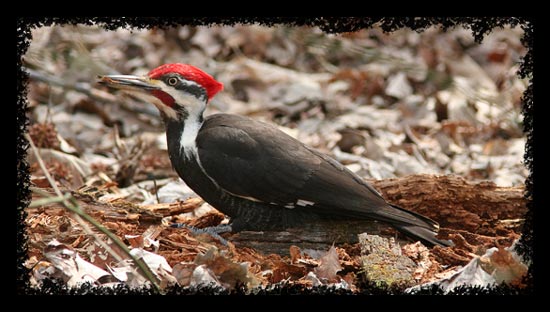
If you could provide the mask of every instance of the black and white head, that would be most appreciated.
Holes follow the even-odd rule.
[[[160,111],[164,120],[181,120],[192,119],[201,117],[208,101],[214,97],[214,95],[223,89],[223,84],[217,81],[211,76],[198,68],[191,65],[178,63],[164,64],[152,70],[145,76],[121,75],[115,75],[99,76],[100,82],[111,87],[124,90],[146,101],[153,103]]]

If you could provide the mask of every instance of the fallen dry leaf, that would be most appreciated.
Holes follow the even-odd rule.
[[[314,271],[317,276],[321,279],[324,279],[331,282],[337,282],[337,272],[343,269],[339,261],[338,254],[335,247],[331,245],[331,247],[319,260],[319,265]]]

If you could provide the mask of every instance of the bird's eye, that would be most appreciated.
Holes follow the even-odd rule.
[[[178,83],[178,79],[174,77],[172,77],[167,80],[168,85],[173,86],[174,86]]]

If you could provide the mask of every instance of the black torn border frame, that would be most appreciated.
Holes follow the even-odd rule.
[[[520,289],[504,285],[487,288],[471,287],[463,287],[452,294],[474,295],[485,294],[493,295],[498,294],[504,295],[531,294],[536,293],[535,276],[537,262],[535,258],[535,209],[534,158],[535,144],[533,131],[535,123],[534,114],[533,74],[534,56],[533,46],[534,38],[534,18],[517,17],[417,17],[304,17],[256,18],[235,17],[231,18],[199,17],[195,18],[183,17],[93,17],[23,17],[16,20],[16,47],[17,51],[16,68],[17,85],[16,92],[16,167],[16,294],[32,294],[36,295],[53,294],[75,295],[83,294],[126,295],[150,295],[155,293],[150,289],[133,289],[124,286],[112,288],[94,288],[87,285],[77,288],[69,288],[54,281],[48,281],[39,289],[29,287],[29,270],[22,265],[27,259],[27,237],[25,231],[25,209],[30,203],[30,192],[29,163],[25,160],[29,144],[24,137],[29,122],[26,115],[28,75],[22,68],[22,57],[26,52],[32,39],[31,28],[55,25],[98,25],[108,30],[114,30],[118,28],[147,28],[156,27],[163,28],[181,25],[204,26],[214,25],[229,26],[236,24],[257,24],[270,27],[281,25],[318,27],[326,33],[353,32],[376,25],[386,32],[390,32],[406,27],[419,32],[433,25],[441,27],[445,30],[457,26],[462,26],[471,30],[476,42],[481,42],[486,34],[496,27],[520,25],[524,31],[521,42],[528,50],[522,61],[517,75],[521,78],[530,78],[530,83],[522,98],[522,109],[524,129],[527,139],[524,158],[525,165],[530,172],[525,182],[528,209],[518,250],[531,265],[525,280],[528,288]],[[293,295],[344,295],[352,292],[325,287],[304,288],[298,285],[276,285],[268,290],[261,290],[258,294]],[[217,288],[184,288],[176,286],[167,290],[167,294],[177,295],[210,294],[228,295],[233,294],[246,294],[245,288],[238,288],[234,291],[221,290]],[[393,290],[383,290],[374,285],[366,287],[361,294],[373,294],[400,295]],[[442,294],[438,288],[421,290],[418,294]]]

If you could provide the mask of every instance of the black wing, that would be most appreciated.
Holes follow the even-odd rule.
[[[296,192],[302,188],[306,182],[319,167],[321,160],[304,148],[302,144],[273,127],[263,123],[239,116],[233,115],[218,114],[210,116],[206,119],[196,140],[199,158],[201,165],[205,171],[220,187],[233,194],[243,197],[250,197],[263,202],[284,205],[296,201]]]
[[[206,119],[197,138],[197,146],[200,163],[204,170],[220,187],[234,195],[290,208],[299,209],[313,209],[317,214],[343,217],[368,218],[387,222],[396,225],[413,225],[433,229],[437,229],[437,223],[420,215],[390,205],[369,185],[342,165],[331,158],[308,147],[274,127],[264,123],[236,115],[216,114]]]

